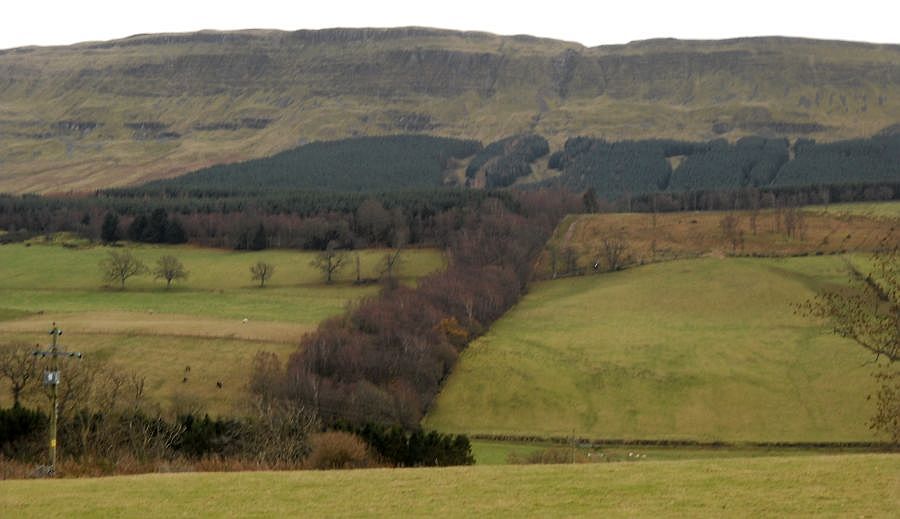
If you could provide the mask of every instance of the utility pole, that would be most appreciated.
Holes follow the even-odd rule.
[[[58,344],[58,339],[63,333],[54,322],[49,333],[52,337],[52,342],[48,350],[32,352],[34,356],[43,358],[49,356],[51,360],[51,370],[44,372],[43,381],[44,385],[50,386],[51,394],[51,411],[49,437],[49,475],[55,474],[57,446],[58,406],[58,386],[60,381],[59,358],[64,357],[81,359],[83,355],[79,352],[69,352],[61,351],[62,346]]]

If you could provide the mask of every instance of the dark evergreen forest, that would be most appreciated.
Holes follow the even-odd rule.
[[[549,167],[562,171],[560,177],[546,183],[556,183],[577,191],[593,188],[599,197],[612,200],[624,195],[638,195],[658,192],[681,193],[695,191],[723,191],[750,188],[789,188],[859,184],[892,183],[900,181],[900,135],[888,135],[869,138],[818,144],[814,141],[801,139],[792,145],[784,138],[745,137],[732,144],[720,139],[702,143],[656,140],[613,142],[585,137],[570,138],[565,144],[564,149],[550,156]]]
[[[460,159],[473,155],[482,148],[477,141],[414,135],[354,138],[325,142],[315,142],[268,157],[234,164],[217,165],[175,178],[151,182],[145,185],[144,191],[218,192],[223,189],[243,191],[276,190],[284,189],[349,192],[402,190],[435,188],[443,185],[443,175],[451,159]]]

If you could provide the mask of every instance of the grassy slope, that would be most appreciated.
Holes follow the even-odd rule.
[[[492,515],[523,517],[617,516],[754,516],[779,515],[829,517],[888,517],[895,513],[900,501],[896,491],[900,475],[898,455],[829,456],[575,465],[343,471],[322,472],[171,474],[48,481],[0,481],[0,506],[18,517],[54,517],[297,516],[421,516],[464,517]]]
[[[836,256],[778,260],[746,259],[701,259],[656,264],[607,275],[583,277],[536,284],[523,301],[466,350],[424,425],[441,430],[496,434],[575,435],[598,438],[658,438],[737,441],[828,441],[873,439],[865,424],[872,411],[865,398],[871,387],[869,358],[850,342],[829,335],[825,330],[792,312],[791,304],[803,301],[826,283],[841,283],[845,278],[843,263]]]
[[[148,396],[164,404],[195,402],[213,412],[227,412],[240,397],[249,371],[249,359],[260,349],[285,355],[294,350],[302,334],[313,329],[323,319],[341,313],[349,302],[377,292],[377,286],[353,286],[351,268],[343,272],[334,286],[325,286],[309,263],[314,253],[288,251],[245,253],[180,246],[139,246],[131,249],[149,265],[165,253],[179,257],[191,273],[188,280],[167,291],[162,283],[147,276],[127,282],[127,291],[103,288],[98,264],[109,252],[101,247],[74,249],[48,245],[16,245],[0,246],[0,264],[4,267],[0,284],[0,342],[19,341],[30,343],[44,340],[50,323],[55,320],[65,331],[66,346],[146,376]],[[402,274],[410,280],[442,267],[442,255],[432,250],[406,251]],[[258,260],[270,261],[278,267],[269,287],[258,289],[250,281],[249,266]],[[372,275],[384,253],[373,250],[360,252],[362,276]],[[185,366],[192,366],[187,384],[182,382]],[[8,398],[5,389],[0,396],[0,404]],[[224,382],[221,390],[216,387],[216,381]]]
[[[897,211],[900,203],[889,202],[874,204],[845,204],[826,207],[810,207],[803,214],[803,229],[799,236],[788,237],[783,226],[784,217],[771,210],[760,211],[756,218],[756,233],[752,228],[750,211],[723,212],[680,212],[653,214],[634,213],[570,215],[560,224],[537,263],[536,274],[539,278],[550,278],[552,270],[551,247],[557,251],[558,269],[562,272],[566,249],[573,249],[578,259],[578,266],[589,271],[592,264],[603,252],[603,240],[611,236],[620,238],[626,245],[627,265],[643,264],[674,259],[726,255],[753,256],[778,256],[830,254],[852,251],[872,251],[886,243],[900,241]],[[729,214],[736,218],[738,231],[742,234],[742,242],[735,251],[722,234],[721,221]]]
[[[415,131],[407,126],[409,120],[424,119],[426,132],[489,141],[530,130],[545,135],[558,147],[570,135],[595,135],[615,140],[654,137],[705,139],[719,136],[711,130],[716,123],[730,128],[727,139],[755,133],[774,134],[779,123],[822,124],[821,131],[809,135],[821,140],[870,135],[900,120],[897,47],[808,40],[761,39],[709,42],[660,41],[590,48],[567,42],[444,31],[400,31],[328,31],[297,37],[291,33],[255,31],[216,37],[186,36],[168,41],[152,35],[110,44],[22,49],[0,53],[0,191],[67,191],[124,185],[174,175],[208,165],[268,155],[308,141]],[[243,118],[271,119],[266,128],[207,131],[197,127],[239,123]],[[180,136],[160,139],[126,127],[143,122],[157,123]],[[59,130],[55,123],[67,121],[93,122],[102,125],[90,131]],[[760,75],[759,70],[780,70],[778,76]]]

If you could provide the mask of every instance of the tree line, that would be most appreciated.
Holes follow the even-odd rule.
[[[255,360],[249,389],[265,401],[289,401],[313,408],[326,423],[344,422],[359,425],[369,422],[416,427],[464,348],[518,301],[527,287],[533,261],[562,215],[578,210],[579,197],[566,193],[542,191],[519,194],[512,207],[499,200],[487,200],[480,207],[457,211],[455,228],[439,244],[448,251],[449,268],[419,280],[415,287],[388,286],[378,296],[362,301],[346,314],[322,322],[316,331],[303,337],[299,348],[284,364],[273,354],[260,353]]]
[[[436,243],[452,224],[453,210],[472,207],[491,197],[512,204],[512,196],[504,191],[440,190],[366,194],[352,193],[307,193],[248,196],[240,198],[171,197],[130,193],[124,195],[105,193],[88,196],[61,196],[53,197],[0,195],[0,226],[9,232],[3,239],[8,241],[31,235],[64,231],[72,232],[91,240],[112,243],[121,239],[159,243],[180,243],[185,240],[200,245],[222,248],[257,250],[271,247],[323,250],[332,242],[343,248],[359,248],[371,246],[394,246],[399,238],[411,245]]]

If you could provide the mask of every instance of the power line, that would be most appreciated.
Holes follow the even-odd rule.
[[[80,359],[84,356],[79,352],[66,352],[61,350],[62,346],[58,344],[58,339],[63,333],[54,322],[49,333],[52,337],[52,343],[47,350],[38,350],[33,352],[34,357],[50,357],[52,363],[51,370],[44,372],[43,383],[51,387],[51,415],[49,437],[49,455],[50,461],[48,469],[50,475],[54,475],[57,457],[58,399],[58,387],[60,380],[59,358],[75,358]]]

